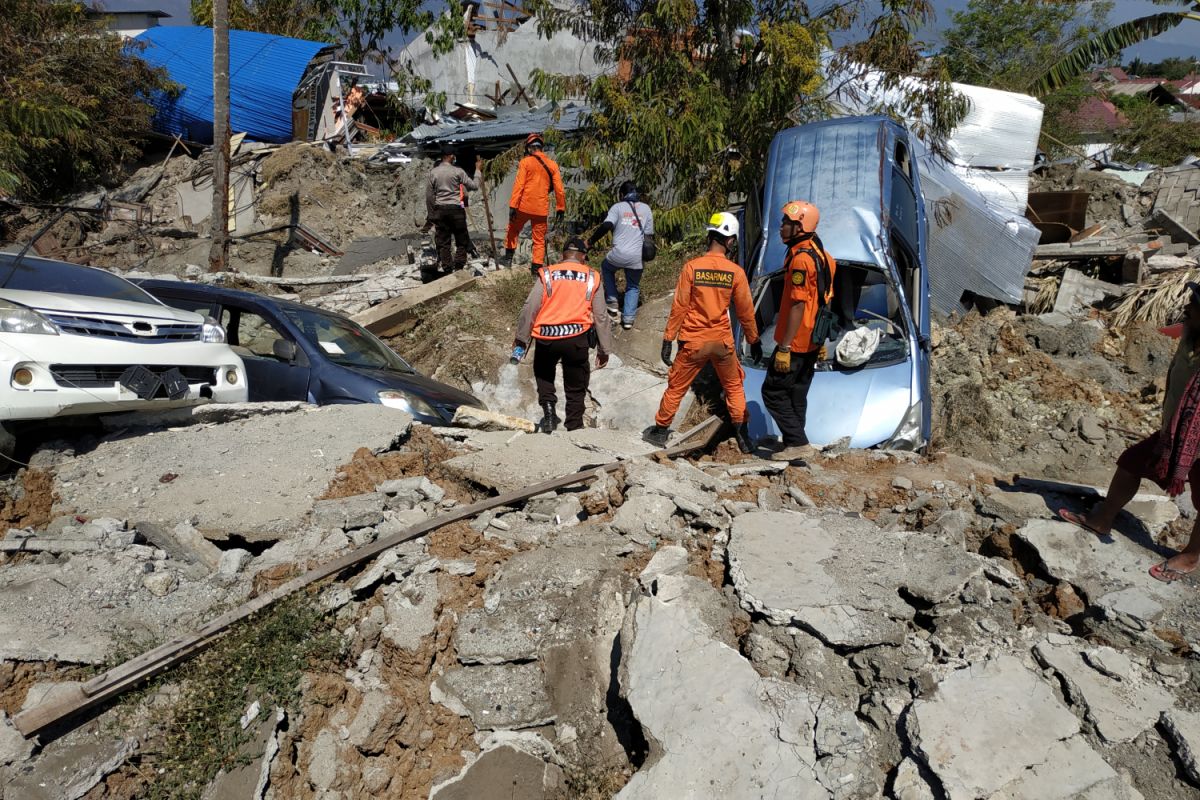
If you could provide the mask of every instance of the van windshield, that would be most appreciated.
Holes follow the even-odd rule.
[[[834,310],[838,318],[838,329],[826,343],[827,359],[818,363],[817,369],[824,371],[846,371],[890,365],[906,360],[909,353],[899,295],[886,275],[875,266],[853,263],[839,263],[835,278]],[[783,290],[784,270],[779,270],[754,279],[752,290],[756,311],[756,319],[762,339],[767,349],[774,340],[776,320]],[[878,345],[865,364],[851,368],[838,365],[836,358],[836,345],[847,332],[863,327],[879,330],[881,334]],[[749,367],[748,352],[744,348],[743,359]]]

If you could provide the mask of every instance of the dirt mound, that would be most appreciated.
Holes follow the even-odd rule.
[[[260,169],[262,184],[257,201],[258,211],[266,223],[281,224],[288,222],[295,209],[301,222],[335,244],[345,245],[357,238],[411,232],[420,226],[425,217],[423,181],[429,165],[422,162],[399,166],[395,172],[370,172],[360,160],[338,158],[327,150],[304,143],[293,143],[280,148],[262,161]]]
[[[973,313],[935,337],[933,373],[935,448],[1000,464],[1017,473],[1106,484],[1116,457],[1136,436],[1149,433],[1156,427],[1162,384],[1171,350],[1170,340],[1139,328],[1124,334],[1108,331],[1095,321],[1079,321],[1058,328],[1034,317],[1019,317],[1005,308],[984,316]]]
[[[1086,217],[1086,226],[1104,222],[1112,232],[1114,223],[1120,229],[1120,222],[1130,225],[1148,213],[1153,200],[1155,186],[1149,181],[1141,187],[1134,186],[1118,177],[1094,170],[1078,169],[1072,164],[1053,165],[1031,176],[1029,191],[1057,191],[1074,190],[1087,191],[1090,195]],[[1130,219],[1122,212],[1122,205],[1132,209],[1137,219]]]

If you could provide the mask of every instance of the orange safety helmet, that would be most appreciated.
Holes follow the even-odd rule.
[[[530,133],[525,140],[525,146],[527,147],[535,144],[540,146],[544,146],[544,141],[542,135],[538,133]]]
[[[782,214],[785,219],[799,223],[804,234],[814,233],[819,222],[820,215],[818,209],[809,202],[800,200],[793,200],[784,205],[782,209]]]

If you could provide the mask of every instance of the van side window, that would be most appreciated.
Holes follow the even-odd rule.
[[[906,144],[901,141],[897,141],[895,145],[894,156],[894,166],[911,181],[911,168],[909,152]]]
[[[894,167],[892,171],[891,192],[889,206],[892,227],[906,240],[911,247],[916,248],[918,241],[917,218],[917,207],[915,193],[909,180],[900,170]]]

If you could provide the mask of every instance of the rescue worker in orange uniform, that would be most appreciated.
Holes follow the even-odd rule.
[[[793,460],[811,456],[814,452],[805,433],[808,391],[828,332],[817,329],[818,312],[827,309],[833,298],[833,285],[836,264],[814,236],[820,218],[818,209],[808,202],[796,200],[783,205],[779,236],[788,248],[784,279],[784,291],[775,327],[776,348],[761,390],[763,403],[781,431],[783,449],[772,457],[778,460]]]
[[[533,242],[531,271],[535,276],[545,262],[545,244],[549,211],[549,195],[553,190],[556,200],[556,220],[561,218],[565,210],[565,194],[560,171],[557,163],[543,152],[544,142],[541,135],[535,133],[528,136],[525,143],[526,154],[520,162],[509,204],[509,220],[505,242],[506,253],[505,258],[506,265],[511,265],[519,234],[526,224],[530,222]]]
[[[531,339],[536,342],[533,365],[539,402],[544,414],[540,426],[542,433],[551,433],[557,426],[555,379],[557,364],[562,363],[564,393],[566,398],[565,425],[567,430],[582,429],[586,395],[590,379],[589,348],[597,345],[596,368],[601,369],[607,365],[611,348],[611,332],[605,306],[601,276],[586,263],[586,244],[580,238],[572,238],[565,246],[562,262],[540,270],[520,315],[514,350],[514,359],[522,357]]]
[[[749,436],[745,395],[743,386],[744,374],[735,351],[730,315],[731,302],[751,347],[751,355],[756,362],[762,359],[762,353],[748,281],[741,267],[728,257],[739,233],[739,223],[734,215],[722,211],[712,216],[707,227],[707,254],[685,263],[676,286],[673,304],[663,337],[661,358],[669,368],[668,382],[653,425],[642,433],[646,441],[659,447],[666,446],[670,426],[682,400],[694,380],[706,364],[712,363],[724,389],[726,404],[740,451],[748,454],[753,448]],[[679,348],[673,363],[671,355],[673,341],[678,338]]]

